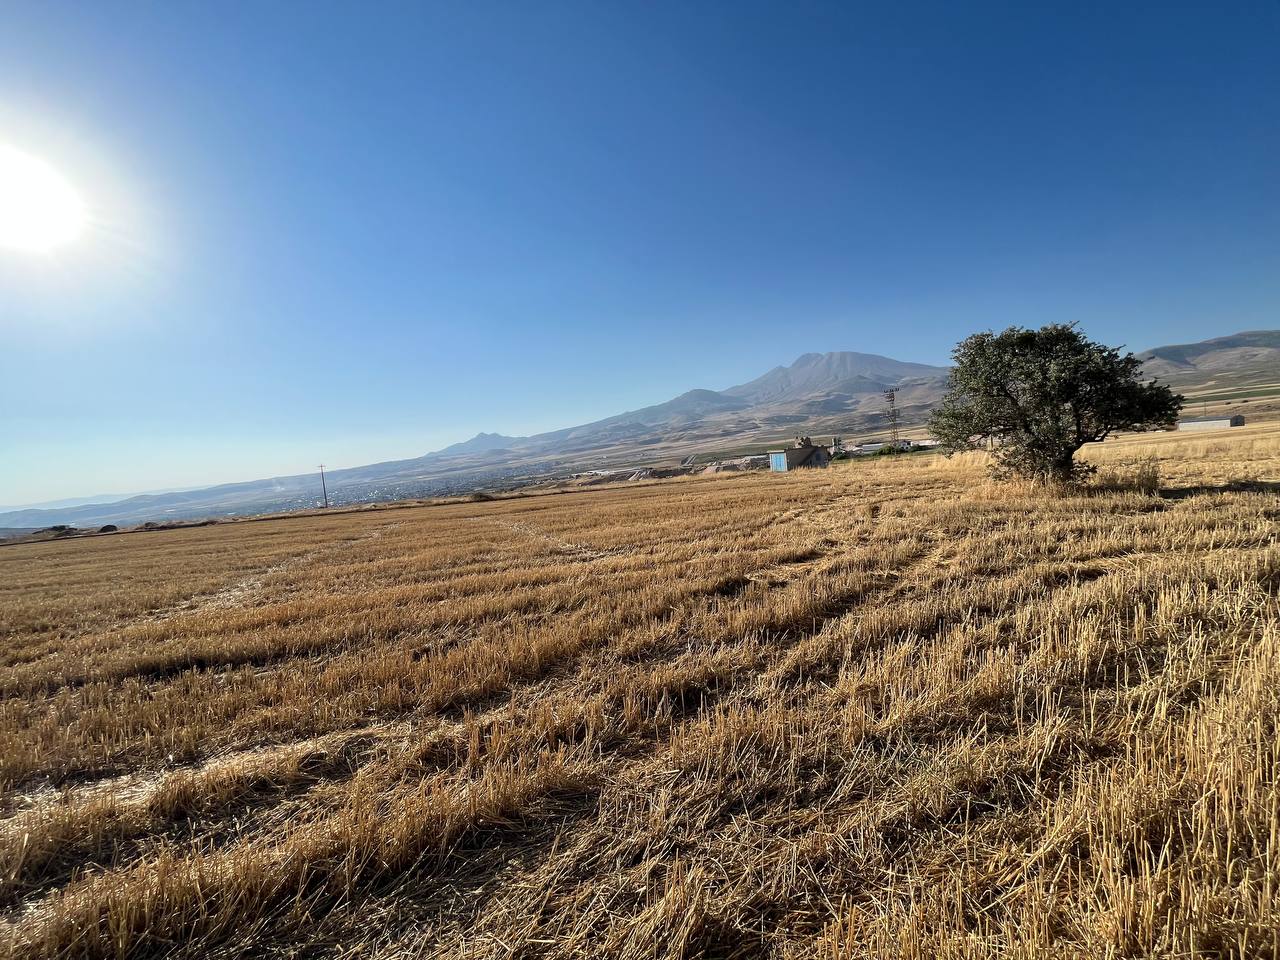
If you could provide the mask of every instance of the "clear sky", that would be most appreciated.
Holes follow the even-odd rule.
[[[1248,3],[569,3],[73,2],[5,0],[0,30],[0,142],[49,163],[84,197],[90,225],[77,242],[43,256],[0,249],[0,504],[201,484],[418,455],[483,430],[520,434],[565,426],[666,399],[691,387],[726,388],[806,352],[849,349],[944,363],[955,340],[977,329],[1077,320],[1091,336],[1136,349],[1277,325],[1280,281],[1280,3]]]

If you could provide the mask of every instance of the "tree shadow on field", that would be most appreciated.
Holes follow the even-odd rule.
[[[1237,479],[1214,485],[1209,484],[1172,488],[1160,488],[1159,497],[1168,500],[1180,500],[1198,496],[1228,493],[1268,493],[1280,495],[1280,482],[1248,479]]]

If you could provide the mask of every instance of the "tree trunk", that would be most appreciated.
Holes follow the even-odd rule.
[[[1074,453],[1056,457],[1050,464],[1048,476],[1051,481],[1059,483],[1069,483],[1075,476]]]

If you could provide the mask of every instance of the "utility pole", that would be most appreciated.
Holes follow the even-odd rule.
[[[882,391],[886,401],[885,414],[889,422],[892,444],[896,447],[899,441],[899,412],[896,406],[896,388],[892,388]]]
[[[324,499],[324,507],[326,510],[329,506],[329,502],[327,496],[327,487],[325,483],[324,472],[324,465],[320,463],[319,467],[322,486],[322,491]]]

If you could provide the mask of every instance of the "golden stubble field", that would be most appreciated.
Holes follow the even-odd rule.
[[[987,481],[976,458],[879,458],[814,473],[731,476],[482,502],[0,547],[0,955],[8,957],[786,957],[1277,956],[1280,952],[1280,604],[1280,426],[1261,426],[1196,437],[1162,435],[1111,442],[1089,453],[1104,469],[1097,490],[1065,496]],[[1143,489],[1154,456],[1162,490]]]

